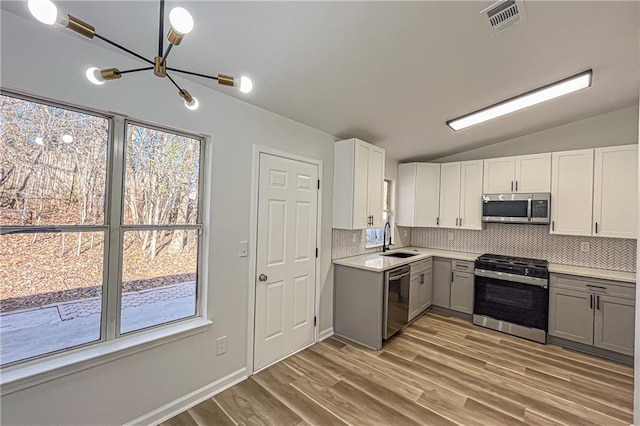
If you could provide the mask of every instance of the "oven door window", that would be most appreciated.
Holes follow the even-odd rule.
[[[475,276],[474,314],[484,315],[496,319],[547,331],[548,327],[548,290],[538,286]]]
[[[517,200],[519,201],[485,201],[483,204],[483,216],[492,217],[503,217],[524,218],[528,218],[527,207],[527,201]]]

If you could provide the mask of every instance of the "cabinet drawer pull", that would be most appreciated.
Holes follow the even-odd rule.
[[[588,284],[586,284],[586,287],[595,288],[605,290],[609,289],[607,287],[594,285]]]

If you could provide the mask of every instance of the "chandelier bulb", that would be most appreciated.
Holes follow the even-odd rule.
[[[66,25],[66,16],[61,16],[56,5],[50,0],[28,0],[28,8],[31,14],[39,21],[47,25],[52,25],[57,24],[62,25]]]
[[[253,85],[252,81],[249,77],[243,76],[241,76],[239,80],[235,80],[234,82],[234,86],[239,87],[239,90],[243,93],[248,93],[252,91]]]
[[[105,83],[105,79],[102,76],[100,71],[101,70],[96,67],[91,67],[87,69],[85,74],[87,79],[93,84],[96,85],[101,85]]]
[[[187,102],[185,99],[184,103],[186,108],[193,111],[193,110],[197,110],[199,106],[199,103],[196,97],[191,97],[191,101]]]
[[[185,9],[181,7],[175,7],[170,11],[169,17],[170,23],[175,32],[176,32],[180,35],[184,35],[189,34],[193,30],[194,26],[194,22],[192,17],[190,13]]]

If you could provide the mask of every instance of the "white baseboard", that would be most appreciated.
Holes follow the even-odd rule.
[[[200,403],[247,379],[247,372],[246,368],[242,368],[214,382],[175,400],[137,418],[125,424],[125,426],[142,425],[156,425],[163,422]]]
[[[331,327],[319,333],[319,336],[318,341],[322,341],[333,335],[334,333],[333,327]]]

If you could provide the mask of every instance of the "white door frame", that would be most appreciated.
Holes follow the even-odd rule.
[[[323,161],[293,154],[272,148],[254,144],[253,149],[251,196],[250,209],[249,261],[248,294],[248,309],[247,360],[246,369],[247,375],[251,375],[259,370],[254,371],[254,338],[256,293],[257,255],[258,205],[258,196],[260,165],[260,154],[267,154],[318,166],[318,179],[322,182]],[[320,291],[321,242],[322,216],[322,191],[318,191],[317,214],[316,245],[319,254],[316,259],[314,316],[318,317],[319,313]],[[312,344],[318,341],[319,317],[314,329],[314,338]]]

